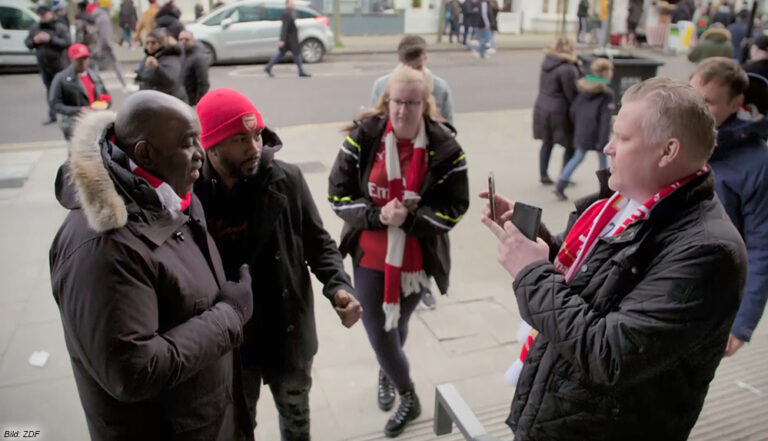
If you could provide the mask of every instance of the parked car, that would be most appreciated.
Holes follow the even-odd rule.
[[[25,40],[32,25],[39,20],[38,15],[31,9],[35,6],[30,2],[25,0],[0,0],[0,66],[4,67],[33,66],[37,65],[36,57],[33,51],[26,47]]]
[[[276,52],[281,28],[281,18],[286,4],[282,1],[249,1],[245,0],[229,5],[216,10],[187,27],[203,45],[210,64],[225,62],[260,61],[268,60]],[[296,22],[303,60],[308,63],[315,63],[321,61],[325,53],[333,48],[334,38],[329,19],[303,2],[296,2],[295,10]]]

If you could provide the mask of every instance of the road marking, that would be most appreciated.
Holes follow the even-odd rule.
[[[66,142],[63,140],[49,140],[47,141],[21,142],[15,143],[0,144],[0,152],[7,152],[31,150],[46,150],[66,148]]]

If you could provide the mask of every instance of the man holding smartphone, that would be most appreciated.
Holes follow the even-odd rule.
[[[611,157],[610,195],[597,195],[576,203],[577,210],[564,234],[553,238],[541,233],[536,242],[524,237],[511,221],[514,203],[497,194],[493,202],[501,218],[495,223],[489,216],[489,203],[483,209],[482,221],[499,239],[499,261],[515,280],[513,286],[522,318],[538,332],[524,361],[507,421],[517,440],[562,439],[617,440],[686,440],[697,419],[710,383],[723,354],[745,284],[747,262],[745,246],[714,193],[714,176],[706,164],[715,146],[714,119],[694,89],[681,82],[658,78],[635,85],[625,93],[612,138],[604,152]]]

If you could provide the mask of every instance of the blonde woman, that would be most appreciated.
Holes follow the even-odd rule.
[[[333,209],[345,222],[340,243],[342,255],[352,254],[356,292],[363,307],[363,323],[380,366],[377,398],[379,407],[386,412],[394,406],[396,388],[400,395],[400,405],[386,423],[385,432],[388,437],[398,436],[409,422],[418,417],[421,411],[403,346],[407,338],[409,318],[429,285],[429,278],[434,277],[441,292],[447,292],[450,263],[448,233],[459,221],[469,206],[466,157],[448,126],[442,124],[429,84],[422,72],[403,65],[393,73],[375,107],[363,114],[350,126],[329,178],[329,198]]]

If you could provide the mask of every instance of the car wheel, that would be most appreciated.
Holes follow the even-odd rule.
[[[216,61],[216,56],[215,51],[211,45],[207,43],[203,42],[202,44],[204,51],[204,55],[209,66],[215,65]]]
[[[301,54],[304,62],[309,63],[316,63],[322,60],[324,55],[325,49],[322,43],[318,40],[314,38],[310,38],[303,41],[301,45]]]

